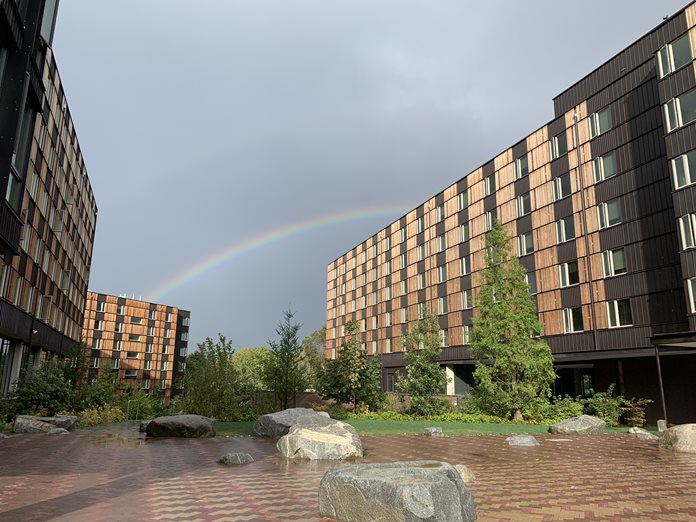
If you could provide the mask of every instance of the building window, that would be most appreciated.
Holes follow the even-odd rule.
[[[625,261],[624,250],[622,247],[621,249],[609,250],[603,252],[602,255],[604,277],[609,277],[626,273],[627,271]]]
[[[385,300],[387,301],[392,299],[392,291],[391,286],[386,286],[384,290]]]
[[[573,215],[565,218],[560,219],[556,224],[557,240],[558,243],[562,243],[571,240],[575,238],[575,232]]]
[[[423,261],[425,258],[425,246],[423,245],[419,245],[416,250],[417,256],[417,261]]]
[[[94,329],[100,331],[104,329],[104,321],[102,320],[95,320],[94,327]]]
[[[133,333],[129,334],[129,341],[138,341],[140,340],[140,336],[137,334],[131,334]]]
[[[125,377],[128,378],[136,378],[137,376],[137,370],[135,369],[126,369],[125,372]]]
[[[147,390],[149,390],[150,386],[150,380],[149,378],[147,379],[143,379],[142,384],[142,389]]]
[[[595,182],[599,182],[612,177],[616,175],[617,172],[614,151],[592,160],[592,166]]]
[[[441,235],[436,237],[436,252],[441,253],[439,252],[444,252],[446,249],[446,240],[445,235]]]
[[[138,352],[134,351],[128,351],[127,354],[127,358],[130,359],[137,359],[138,357]]]
[[[439,331],[440,343],[440,347],[448,347],[449,345],[449,339],[448,330],[446,329],[440,329]]]
[[[93,357],[91,360],[90,368],[93,368],[98,369],[100,364],[100,358],[98,357]]]
[[[536,276],[535,272],[529,272],[525,274],[525,280],[528,286],[529,286],[530,294],[534,295],[535,294],[537,293],[537,285]]]
[[[120,359],[116,358],[117,359],[112,359],[112,368],[113,370],[117,370],[120,369]]]
[[[518,246],[519,256],[522,256],[530,254],[534,252],[534,246],[532,232],[528,232],[520,235],[518,239]]]
[[[559,266],[560,285],[562,288],[579,284],[579,273],[577,260],[572,262],[564,263]]]
[[[689,303],[689,309],[691,313],[696,313],[696,278],[690,278],[687,282],[687,287]]]
[[[439,297],[437,301],[437,311],[438,315],[442,315],[447,314],[448,310],[446,297]]]
[[[688,124],[696,119],[696,89],[693,89],[672,99],[664,105],[664,115],[668,132]]]
[[[519,179],[528,175],[529,171],[528,166],[528,157],[525,153],[525,155],[515,160],[514,169],[515,179]]]
[[[692,61],[691,48],[688,33],[666,45],[659,50],[657,54],[658,62],[659,77],[662,78],[688,64]]]
[[[401,308],[399,311],[400,319],[400,323],[402,323],[402,324],[407,322],[407,312],[405,308]]]
[[[572,190],[571,187],[571,183],[570,172],[558,177],[553,180],[553,196],[555,202],[566,197],[570,196]]]
[[[442,265],[437,267],[437,283],[442,283],[446,282],[447,278],[447,272],[446,265]]]
[[[683,250],[696,247],[696,238],[695,234],[696,230],[696,214],[688,214],[679,218],[678,219],[678,223],[680,232],[681,244]]]
[[[385,276],[390,274],[391,272],[391,261],[389,260],[385,262],[383,266],[384,267],[383,271]]]
[[[469,240],[470,238],[469,227],[469,223],[467,222],[460,225],[460,242],[464,242]]]
[[[418,319],[422,319],[426,316],[427,312],[427,308],[425,303],[418,303]]]
[[[399,268],[402,269],[406,268],[407,264],[406,258],[406,254],[400,254],[399,259]]]
[[[555,136],[549,141],[550,149],[550,155],[552,161],[568,153],[568,149],[566,131],[564,131],[559,134]]]
[[[488,231],[492,230],[497,220],[497,209],[494,209],[486,213],[485,218],[485,230]]]
[[[391,312],[386,312],[384,318],[385,316],[384,325],[385,327],[389,327],[392,326],[392,317]]]
[[[168,361],[164,360],[161,363],[161,371],[166,371],[168,368]]]
[[[611,129],[612,125],[611,107],[606,107],[590,115],[589,122],[590,138],[594,138]]]
[[[151,310],[149,314],[149,319],[151,320],[155,320],[156,318],[156,310]],[[182,324],[186,325],[186,320],[187,322],[188,318],[183,318]]]
[[[670,165],[672,173],[673,182],[675,190],[679,189],[692,184],[696,181],[696,150],[693,150],[670,161]],[[691,174],[691,170],[694,170],[694,175]]]
[[[578,307],[576,308],[567,308],[563,310],[564,329],[564,333],[580,332],[584,330],[582,308]]]
[[[116,351],[121,351],[122,344],[121,340],[115,340],[113,344],[113,350]]]
[[[166,379],[161,379],[160,384],[160,388],[163,390],[167,389],[166,388]]]
[[[153,351],[153,343],[147,343],[146,346],[146,353],[152,353]]]
[[[473,290],[469,289],[468,290],[464,290],[461,295],[462,299],[462,308],[466,310],[466,309],[470,309],[473,308],[473,296],[472,291]]]
[[[371,304],[373,305],[377,305],[379,300],[378,299],[378,293],[377,291],[373,291],[371,295]]]
[[[138,317],[131,317],[131,321],[130,319],[131,324],[138,324],[138,325],[142,323],[142,319]]]
[[[600,229],[607,228],[621,223],[622,221],[620,202],[618,198],[598,205],[599,225]]]
[[[385,346],[384,353],[391,353],[391,339],[387,338],[386,340],[385,338]]]
[[[144,370],[148,371],[151,370],[152,362],[151,360],[146,360],[144,363]]]
[[[102,339],[95,339],[92,347],[94,349],[100,350],[102,347]]]
[[[445,212],[444,205],[438,205],[435,209],[435,223],[439,223],[444,220],[445,216]]]
[[[521,217],[526,215],[531,212],[531,197],[529,192],[517,197],[517,217]]]
[[[116,323],[115,324],[115,332],[119,333],[123,332],[123,327],[124,327],[123,323],[119,322],[118,322]]]
[[[416,219],[416,232],[418,233],[422,233],[424,229],[423,217],[421,216]]]
[[[372,271],[372,281],[377,281],[378,277],[378,270],[377,268],[373,268]]]
[[[374,315],[371,319],[371,329],[373,330],[377,330],[378,326],[377,321],[377,317],[375,316]]]
[[[402,242],[406,241],[407,236],[407,232],[405,227],[402,227],[399,232],[400,234],[400,242]],[[365,261],[361,261],[361,263],[363,262]]]
[[[147,330],[147,335],[150,336],[154,336],[155,332],[155,330],[154,326],[149,326]]]
[[[607,309],[609,325],[610,328],[618,327],[631,326],[632,324],[632,319],[631,308],[629,299],[625,299],[621,300],[616,300],[607,302]]]
[[[171,322],[172,320],[172,314],[171,312],[167,312],[166,317],[166,322]]]
[[[105,312],[106,310],[106,303],[104,302],[98,302],[97,307],[97,312]]]
[[[464,345],[469,345],[470,343],[470,327],[469,325],[466,325],[462,326],[462,340]]]
[[[466,189],[457,195],[457,205],[458,211],[461,211],[467,208],[469,204],[468,197],[468,192]]]
[[[494,173],[484,179],[484,196],[490,196],[496,192],[496,174]]]
[[[417,275],[417,289],[421,290],[426,288],[426,275],[423,273]]]
[[[466,255],[460,259],[460,272],[462,276],[470,274],[471,272],[470,255]]]

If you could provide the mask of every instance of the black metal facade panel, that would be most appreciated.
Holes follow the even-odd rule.
[[[553,137],[558,135],[566,129],[565,122],[565,117],[559,117],[548,123],[548,133],[549,137]]]
[[[496,200],[496,194],[494,193],[484,198],[483,203],[484,208],[484,212],[489,212],[495,209],[497,205]]]
[[[551,169],[552,177],[555,178],[561,176],[569,171],[569,164],[568,155],[566,154],[555,160],[551,162]]]
[[[514,185],[515,189],[515,196],[519,196],[524,194],[530,191],[530,185],[529,176],[525,176],[515,181]]]
[[[663,144],[662,123],[661,109],[657,106],[634,117],[626,123],[614,128],[592,140],[592,151],[594,157],[601,156],[620,147],[621,152],[616,155],[622,155],[623,163],[617,166],[620,171],[625,170],[628,165],[638,165],[664,154],[665,148]],[[627,159],[633,160],[627,163]]]
[[[516,220],[516,228],[518,233],[528,232],[532,230],[532,223],[531,214],[521,217]]]
[[[696,211],[696,185],[692,185],[674,192],[673,195],[674,209],[675,219],[688,213],[692,213]]]
[[[610,350],[634,348],[644,348],[651,347],[650,337],[652,333],[650,327],[644,326],[633,326],[635,327],[614,328],[603,330],[599,330],[597,335],[598,339],[598,350]],[[632,301],[632,308],[634,307]]]
[[[593,351],[593,342],[591,333],[587,332],[582,333],[566,334],[561,335],[549,336],[544,337],[544,339],[549,345],[553,354],[562,353],[567,353]]]
[[[523,140],[512,146],[512,154],[514,160],[518,159],[525,155],[528,151],[527,144],[526,140]]]
[[[554,209],[554,215],[556,220],[569,216],[573,214],[573,206],[572,197],[566,197],[553,203]]]
[[[574,308],[582,306],[582,301],[580,287],[577,285],[570,287],[561,289],[561,302],[563,308]],[[584,326],[589,329],[589,324]]]
[[[690,151],[696,149],[696,123],[692,123],[668,134],[665,141],[666,145],[666,153],[668,158],[672,159],[680,155]]]
[[[696,86],[696,80],[693,65],[690,64],[659,81],[659,100],[662,105],[673,98],[682,94]]]
[[[531,272],[535,270],[534,256],[523,256],[523,257],[519,259],[520,263],[525,269],[527,272]]]
[[[686,279],[696,277],[696,249],[688,249],[690,250],[685,250],[680,253],[680,258],[683,278]]]
[[[471,356],[471,351],[469,346],[452,346],[443,348],[441,353],[440,360],[442,363],[472,361]]]
[[[495,173],[495,171],[494,160],[491,160],[482,166],[482,171],[484,179],[485,178]]]
[[[577,248],[576,241],[569,241],[562,243],[557,246],[557,258],[559,264],[577,260],[578,257],[577,252]]]
[[[583,101],[590,98],[612,84],[617,82],[629,72],[644,64],[654,67],[655,53],[663,46],[676,38],[687,30],[686,18],[683,10],[662,24],[575,84],[554,98],[554,110],[556,116],[562,115]]]

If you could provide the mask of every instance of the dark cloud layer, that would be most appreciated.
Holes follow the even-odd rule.
[[[100,210],[90,288],[107,293],[134,293],[148,300],[162,283],[224,248],[283,225],[361,207],[415,206],[552,118],[552,98],[660,22],[663,15],[677,10],[684,2],[629,0],[567,4],[548,0],[533,2],[485,2],[389,0],[378,1],[274,0],[163,0],[103,2],[73,0],[61,2],[54,48]],[[160,297],[159,301],[192,310],[192,341],[223,332],[238,346],[265,344],[284,309],[291,305],[309,333],[325,322],[326,264],[398,216],[358,220],[302,233],[252,250]]]

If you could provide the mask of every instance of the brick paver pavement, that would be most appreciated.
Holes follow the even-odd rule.
[[[112,434],[82,431],[60,436],[36,434],[16,435],[0,441],[0,522],[57,520],[63,522],[142,521],[319,521],[317,494],[319,481],[328,467],[337,464],[285,461],[276,456],[274,442],[247,437],[235,437],[197,440],[177,439],[144,440],[140,434],[125,430]],[[635,440],[632,435],[610,435],[582,437],[537,436],[542,446],[534,448],[507,447],[504,436],[430,438],[415,436],[362,437],[366,453],[363,462],[432,459],[465,464],[474,470],[477,479],[471,486],[478,507],[479,521],[601,520],[606,521],[696,520],[696,455],[676,454],[659,449],[655,442]],[[237,468],[218,465],[215,460],[228,451],[249,452],[258,462]]]

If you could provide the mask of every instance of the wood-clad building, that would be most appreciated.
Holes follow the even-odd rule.
[[[89,351],[90,365],[90,378],[96,377],[97,373],[105,368],[117,372],[117,377],[128,385],[137,386],[147,391],[160,393],[166,401],[183,391],[183,376],[188,347],[190,312],[175,307],[142,301],[138,299],[97,293],[88,291],[82,337],[85,349]]]
[[[498,219],[514,239],[514,248],[524,268],[557,368],[556,394],[580,395],[604,390],[613,382],[624,396],[652,398],[648,416],[651,421],[666,414],[673,423],[696,418],[696,396],[688,381],[696,366],[696,147],[696,6],[692,3],[554,98],[554,119],[327,265],[327,357],[336,357],[347,320],[359,320],[364,349],[383,360],[385,389],[392,389],[395,373],[404,368],[400,342],[410,323],[427,309],[439,315],[443,348],[442,361],[452,379],[448,393],[464,394],[472,384],[473,367],[468,339],[484,262],[484,235]]]
[[[62,355],[75,346],[80,337],[90,270],[97,214],[97,207],[51,46],[58,0],[0,1],[0,163],[5,174],[0,184],[5,197],[0,205],[0,347],[0,395],[7,393],[23,369],[51,354]],[[10,101],[7,96],[20,90],[22,95]],[[26,70],[22,70],[17,53],[23,57]],[[8,123],[12,132],[6,132]]]

